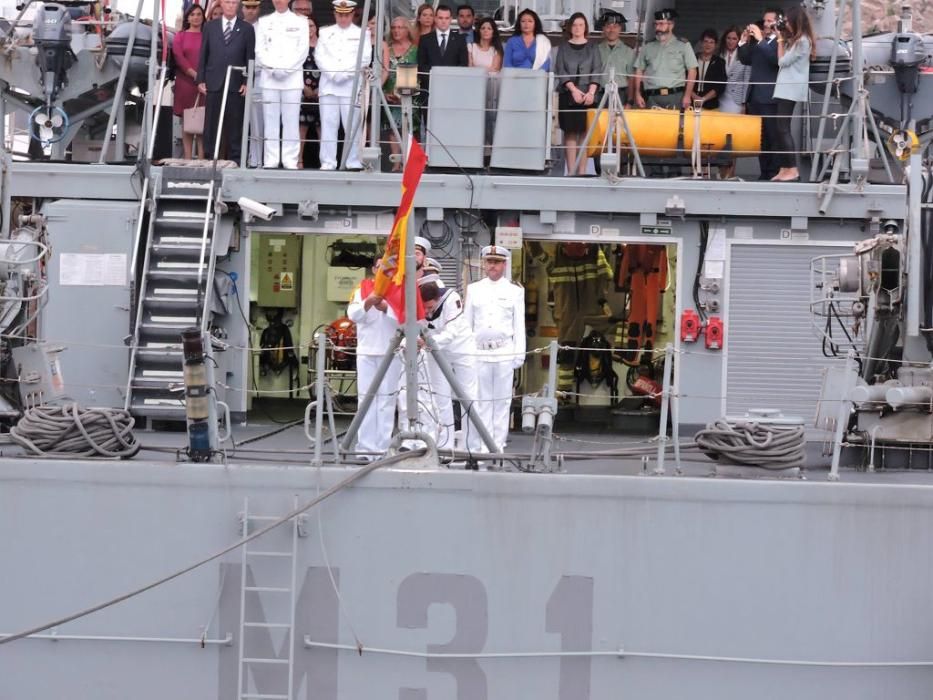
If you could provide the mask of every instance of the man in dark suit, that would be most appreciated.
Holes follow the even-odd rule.
[[[746,105],[747,113],[762,116],[762,133],[761,146],[762,152],[759,156],[760,170],[760,180],[770,180],[777,174],[779,167],[773,152],[777,149],[778,140],[777,119],[777,105],[773,96],[778,70],[777,42],[774,27],[780,12],[776,10],[768,10],[763,15],[761,27],[755,24],[749,25],[742,34],[737,54],[740,62],[751,67]]]
[[[467,44],[464,36],[451,31],[452,9],[448,6],[440,3],[435,10],[435,31],[421,37],[418,48],[418,65],[419,77],[422,90],[429,90],[429,74],[432,67],[439,66],[458,66],[467,67],[469,63]]]
[[[239,0],[220,0],[223,16],[204,25],[198,75],[199,91],[206,96],[204,137],[208,158],[213,157],[221,109],[224,101],[224,89],[228,66],[245,67],[255,56],[255,33],[252,25],[238,18]],[[226,136],[228,158],[239,164],[240,159],[246,85],[245,72],[233,69],[231,73],[224,114],[224,122],[221,126],[222,133]]]

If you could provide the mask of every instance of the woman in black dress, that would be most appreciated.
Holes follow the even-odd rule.
[[[588,41],[589,26],[584,13],[576,12],[568,19],[564,26],[565,41],[558,49],[554,70],[559,86],[559,106],[558,123],[563,132],[567,173],[568,176],[584,174],[586,165],[586,144],[582,143],[586,130],[586,110],[595,107],[597,91],[601,83],[602,63],[596,43]]]
[[[298,164],[299,168],[307,167],[314,168],[319,168],[320,128],[321,124],[319,111],[318,94],[319,71],[314,60],[314,54],[318,36],[318,29],[317,24],[313,17],[308,17],[309,39],[309,54],[303,65],[304,84],[302,94],[302,101],[299,117],[299,129],[302,146]],[[309,131],[312,135],[312,140],[308,142]]]

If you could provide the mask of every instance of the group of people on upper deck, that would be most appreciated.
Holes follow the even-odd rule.
[[[251,167],[336,170],[343,148],[348,169],[361,169],[358,148],[360,132],[370,133],[353,88],[366,87],[370,74],[357,71],[359,56],[367,70],[379,61],[385,97],[394,123],[400,123],[400,99],[396,89],[398,65],[417,64],[422,95],[428,93],[431,68],[442,66],[484,67],[492,76],[502,68],[522,68],[554,72],[558,91],[558,117],[569,175],[584,174],[587,159],[580,156],[587,127],[587,110],[595,109],[610,82],[616,86],[621,104],[630,108],[702,109],[762,116],[760,179],[791,181],[798,179],[791,124],[796,105],[807,100],[810,57],[814,50],[813,30],[805,8],[768,9],[757,23],[702,31],[696,48],[674,34],[677,11],[663,8],[654,13],[654,39],[636,50],[622,39],[627,19],[613,10],[600,16],[601,40],[591,39],[588,17],[574,12],[563,25],[563,41],[554,49],[538,15],[529,8],[518,13],[511,37],[503,44],[495,19],[476,17],[472,6],[420,5],[413,21],[401,16],[390,19],[388,38],[377,50],[375,15],[364,30],[355,0],[333,0],[334,23],[319,29],[309,0],[271,0],[274,11],[260,18],[260,0],[214,0],[211,8],[192,3],[184,13],[182,31],[176,34],[172,50],[176,64],[175,113],[179,116],[203,98],[206,110],[202,141],[211,155],[216,140],[224,86],[228,90],[220,155],[239,162],[247,79],[242,71],[227,69],[255,60],[256,75],[251,103],[248,163]],[[382,118],[379,129],[394,155],[401,149],[388,118]],[[184,157],[193,156],[192,135],[184,134]],[[415,108],[413,129],[418,130],[423,111]],[[735,164],[720,171],[725,178],[733,173]]]

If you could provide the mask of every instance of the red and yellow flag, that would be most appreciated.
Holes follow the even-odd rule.
[[[386,299],[387,303],[393,308],[400,323],[405,321],[404,303],[405,253],[408,235],[409,219],[412,213],[415,193],[427,163],[427,157],[417,140],[411,137],[402,180],[402,196],[386,246],[385,251],[374,280],[374,293]],[[419,297],[415,300],[419,319],[423,317],[423,308]]]

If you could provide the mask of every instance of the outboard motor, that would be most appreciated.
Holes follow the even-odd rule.
[[[919,66],[926,59],[926,54],[922,35],[911,33],[900,33],[894,36],[891,61],[898,87],[902,94],[916,94],[919,83]]]
[[[71,15],[67,8],[58,4],[49,3],[40,7],[35,14],[33,36],[38,53],[37,60],[41,73],[40,79],[44,87],[46,104],[50,112],[54,100],[66,79],[66,73],[72,64],[74,56],[71,50]]]

